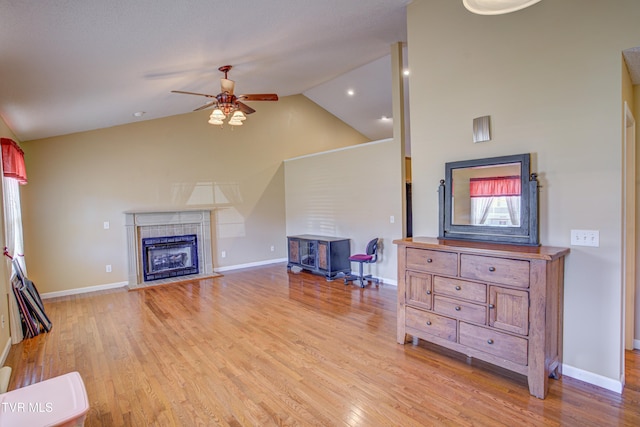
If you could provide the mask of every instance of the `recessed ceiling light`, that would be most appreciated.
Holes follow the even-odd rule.
[[[405,76],[409,76],[410,75],[410,71],[409,69],[405,69],[403,72],[404,77]]]
[[[348,88],[347,93],[349,96],[354,96],[355,92],[353,89],[349,89]]]
[[[134,117],[138,117],[138,118],[143,116],[146,113],[143,111],[139,111],[137,112],[136,112],[132,114]]]
[[[382,116],[380,120],[385,121],[392,121],[392,117]]]

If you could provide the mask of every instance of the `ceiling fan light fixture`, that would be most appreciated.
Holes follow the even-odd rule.
[[[231,65],[226,65],[219,68],[219,71],[224,72],[224,77],[221,81],[221,92],[216,95],[186,91],[174,90],[170,92],[175,93],[202,96],[209,98],[210,100],[202,106],[193,110],[198,111],[211,107],[215,108],[209,118],[208,123],[215,125],[223,125],[225,119],[229,118],[228,124],[232,126],[241,126],[246,119],[246,115],[256,111],[240,101],[278,101],[278,94],[271,93],[234,95],[234,91],[235,81],[228,79],[228,73],[232,67]]]
[[[463,4],[466,9],[473,13],[483,15],[497,15],[511,13],[528,7],[542,0],[463,0]]]
[[[223,120],[226,116],[223,112],[223,111],[218,108],[215,108],[210,116],[211,119]]]
[[[236,110],[233,114],[231,120],[237,120],[242,121],[246,120],[246,116],[245,115],[242,111],[238,110]]]

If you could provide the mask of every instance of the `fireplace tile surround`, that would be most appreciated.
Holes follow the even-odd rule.
[[[125,212],[125,223],[127,235],[128,283],[129,289],[134,289],[138,287],[182,281],[202,277],[209,277],[215,274],[213,270],[211,232],[211,210],[184,210],[182,211],[163,211],[157,212],[139,211]],[[189,235],[197,235],[197,253],[200,270],[198,274],[150,281],[144,282],[143,262],[141,257],[142,239],[159,237]]]

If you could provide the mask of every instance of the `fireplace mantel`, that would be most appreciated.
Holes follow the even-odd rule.
[[[193,234],[197,235],[198,255],[200,262],[200,275],[211,275],[213,271],[211,236],[211,210],[179,210],[174,211],[125,211],[125,223],[127,234],[128,276],[129,286],[133,287],[144,282],[143,266],[141,256],[141,242],[143,238],[171,236]],[[183,280],[190,276],[182,276]]]

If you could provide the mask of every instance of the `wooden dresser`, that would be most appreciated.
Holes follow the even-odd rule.
[[[549,376],[560,378],[562,359],[562,322],[564,259],[570,249],[539,246],[527,246],[446,240],[421,237],[393,241],[398,245],[398,286],[397,341],[402,344],[408,342],[410,335],[414,340],[422,339],[527,376],[530,393],[539,398],[546,397]]]

